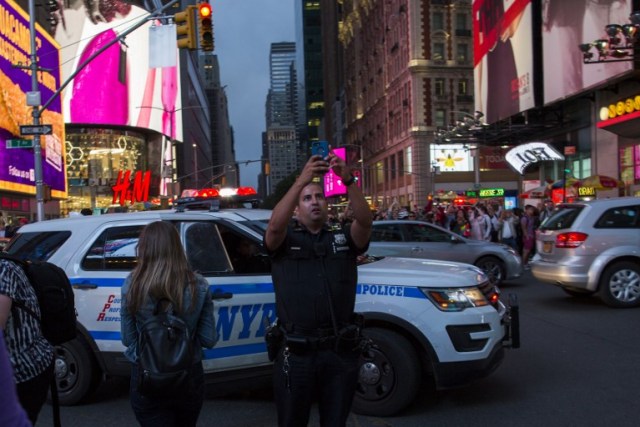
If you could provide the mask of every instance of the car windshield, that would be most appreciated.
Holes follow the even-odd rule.
[[[262,236],[264,236],[268,223],[269,219],[266,219],[262,220],[253,220],[239,221],[237,222],[249,228],[258,233]]]
[[[585,205],[561,205],[558,210],[540,226],[540,231],[551,230],[558,230],[570,228],[579,214],[584,209]]]
[[[9,253],[18,257],[24,260],[41,261],[47,261],[55,251],[68,239],[71,234],[69,231],[56,231],[54,232],[34,232],[18,233],[7,246],[5,250]]]

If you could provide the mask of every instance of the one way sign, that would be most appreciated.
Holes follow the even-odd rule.
[[[32,135],[51,135],[53,130],[52,125],[48,124],[44,124],[42,125],[20,125],[20,131],[21,135],[25,136]]]

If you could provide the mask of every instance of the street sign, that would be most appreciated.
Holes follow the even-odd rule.
[[[34,141],[32,140],[18,139],[7,139],[6,142],[6,147],[7,149],[14,148],[33,148],[34,146]]]
[[[48,124],[44,124],[42,125],[20,125],[20,131],[21,135],[25,136],[30,135],[51,135],[53,130],[52,125]]]

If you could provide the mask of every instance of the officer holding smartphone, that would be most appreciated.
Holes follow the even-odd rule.
[[[285,336],[274,360],[274,387],[279,426],[307,426],[312,402],[318,398],[321,426],[345,426],[358,380],[359,332],[361,326],[354,312],[357,277],[356,257],[367,250],[371,233],[372,216],[366,201],[345,161],[328,149],[326,157],[316,154],[311,156],[296,181],[274,209],[265,234],[265,244],[273,259],[272,269],[278,324]],[[324,175],[331,168],[340,177],[347,188],[354,219],[349,225],[333,226],[328,225],[328,205],[321,185],[313,180]]]

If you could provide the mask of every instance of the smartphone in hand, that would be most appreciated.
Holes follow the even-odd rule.
[[[324,159],[326,159],[329,154],[329,146],[327,141],[313,141],[312,144],[311,151],[312,155],[318,155],[322,157]]]

